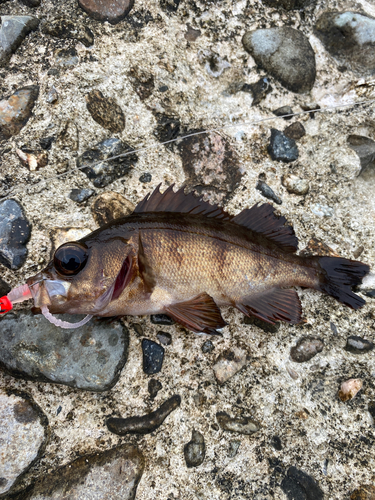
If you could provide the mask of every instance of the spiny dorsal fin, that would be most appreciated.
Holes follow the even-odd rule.
[[[191,192],[187,194],[184,193],[184,187],[180,188],[175,194],[173,191],[174,183],[163,193],[160,192],[160,183],[155,190],[147,195],[135,208],[134,213],[149,212],[165,212],[184,213],[194,215],[204,215],[211,218],[215,218],[223,220],[230,220],[232,217],[217,205],[213,205],[198,198]]]
[[[251,209],[245,209],[231,220],[232,222],[245,227],[264,236],[265,237],[281,246],[284,251],[292,253],[296,252],[298,245],[298,240],[294,232],[293,227],[284,225],[286,221],[285,216],[277,217],[274,213],[275,208],[271,205],[267,203],[261,205],[255,204]]]

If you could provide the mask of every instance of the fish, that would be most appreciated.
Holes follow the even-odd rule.
[[[86,314],[88,319],[94,316],[105,317],[167,314],[182,326],[196,333],[217,334],[227,325],[221,314],[221,307],[233,306],[247,316],[253,316],[271,324],[281,321],[292,324],[303,322],[301,301],[294,287],[310,288],[324,293],[355,310],[363,306],[366,301],[351,290],[359,284],[371,268],[365,263],[340,257],[297,255],[298,240],[292,226],[288,225],[285,217],[277,215],[271,203],[257,204],[233,216],[217,205],[211,204],[191,192],[186,194],[183,187],[175,192],[172,184],[162,193],[159,186],[138,204],[132,214],[111,222],[79,240],[61,245],[46,268],[26,281],[35,306],[51,321],[58,320],[52,315],[60,313]]]

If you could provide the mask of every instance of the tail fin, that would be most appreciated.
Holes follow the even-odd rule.
[[[318,262],[321,272],[319,289],[322,291],[335,298],[342,303],[354,309],[358,309],[367,302],[352,291],[351,287],[361,284],[363,278],[370,270],[369,266],[361,262],[338,257],[319,257]]]

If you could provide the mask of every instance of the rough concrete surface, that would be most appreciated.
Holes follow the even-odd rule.
[[[375,77],[362,77],[339,65],[314,33],[315,22],[326,10],[359,11],[375,18],[375,6],[372,0],[317,0],[300,11],[265,6],[260,0],[175,1],[137,0],[124,20],[114,25],[92,19],[72,0],[61,2],[42,0],[41,5],[32,9],[17,1],[1,3],[2,15],[31,15],[48,22],[61,15],[91,29],[95,43],[88,47],[75,39],[53,37],[39,30],[29,33],[0,75],[0,98],[7,98],[19,88],[39,84],[39,96],[29,120],[19,133],[1,143],[0,194],[20,201],[32,226],[26,262],[19,271],[0,267],[0,277],[14,287],[46,266],[51,251],[50,229],[65,227],[97,229],[90,207],[94,197],[79,205],[68,197],[72,189],[94,188],[89,178],[76,168],[76,158],[113,134],[94,121],[86,107],[86,96],[94,90],[115,101],[124,113],[126,126],[114,136],[135,149],[144,148],[128,173],[103,188],[95,188],[97,194],[114,190],[135,204],[157,185],[192,183],[184,170],[179,147],[161,145],[155,133],[166,116],[170,133],[214,129],[235,159],[235,182],[215,186],[228,211],[235,213],[256,203],[267,201],[255,187],[260,176],[283,199],[277,210],[293,224],[302,249],[313,236],[344,257],[361,259],[375,268],[375,172],[370,164],[362,174],[360,158],[347,142],[351,134],[375,140],[375,106],[371,104],[304,114],[287,122],[271,113],[286,105],[299,113],[305,105],[331,106],[375,99]],[[312,290],[298,290],[306,322],[295,326],[281,325],[272,334],[253,324],[245,324],[243,315],[231,308],[222,313],[229,325],[222,330],[223,337],[210,338],[216,348],[209,354],[200,349],[208,337],[196,335],[177,325],[161,327],[173,336],[171,345],[166,346],[162,371],[155,376],[164,386],[152,400],[147,390],[150,377],[142,371],[142,337],[156,341],[160,328],[147,317],[123,318],[130,332],[129,358],[115,387],[104,393],[85,392],[48,383],[19,380],[0,372],[0,386],[28,392],[48,418],[51,436],[42,457],[17,484],[17,491],[83,455],[102,452],[123,442],[135,443],[145,456],[145,469],[136,493],[136,500],[286,499],[287,471],[298,469],[294,477],[310,476],[329,500],[349,499],[351,492],[363,485],[373,484],[375,434],[373,418],[368,410],[375,399],[375,364],[373,351],[358,355],[345,351],[347,337],[354,334],[374,342],[375,326],[374,298],[368,298],[362,310],[354,311]],[[286,25],[300,30],[307,37],[316,55],[316,81],[309,94],[293,94],[259,68],[240,42],[246,31]],[[174,394],[181,394],[181,404],[154,433],[123,438],[110,433],[104,424],[110,416],[129,417],[148,413]],[[307,134],[298,141],[299,159],[289,164],[271,160],[267,151],[272,127],[280,131],[295,120],[302,122]],[[220,355],[239,346],[247,352],[247,364],[221,386],[214,376],[213,366]],[[41,139],[53,137],[47,166],[32,172],[19,161],[15,149],[39,150]],[[218,426],[216,413],[225,412],[233,418],[248,418],[260,423],[260,430],[252,435],[227,433]],[[324,350],[305,363],[294,363],[289,350],[306,335],[324,340]],[[205,458],[198,468],[187,468],[183,448],[191,439],[193,429],[204,435]],[[254,107],[252,94],[233,90],[268,76],[274,90]],[[307,180],[311,189],[303,196],[289,193],[280,180],[288,174]],[[344,403],[337,397],[341,384],[348,379],[362,379],[363,387],[354,398]],[[199,61],[198,51],[210,51],[229,63],[217,78],[214,69]],[[56,60],[57,50],[75,50],[74,64],[62,66]],[[46,100],[53,85],[60,96],[54,104]],[[216,183],[221,172],[215,174],[210,156],[210,174]],[[233,438],[241,442],[237,452],[230,451]],[[153,179],[145,184],[138,179],[147,172]],[[202,33],[195,38],[184,36],[193,29]],[[194,171],[200,183],[204,174]]]

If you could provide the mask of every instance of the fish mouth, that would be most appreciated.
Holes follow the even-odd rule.
[[[53,306],[54,308],[64,304],[67,298],[71,283],[62,280],[50,279],[42,273],[38,273],[37,275],[27,280],[27,284],[29,287],[34,302],[34,306],[41,308],[44,306]]]

